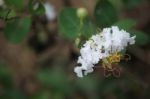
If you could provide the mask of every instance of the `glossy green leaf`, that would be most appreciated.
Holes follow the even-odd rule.
[[[89,38],[94,32],[95,34],[95,28],[93,24],[91,23],[87,17],[84,19],[83,26],[82,30],[80,31],[80,21],[76,14],[76,9],[72,8],[66,8],[62,10],[59,16],[59,22],[58,20],[59,26],[59,32],[60,32],[62,37],[67,38],[65,39],[75,40],[77,36],[78,36],[80,32],[82,33],[82,36],[86,37],[84,38]]]
[[[79,30],[79,21],[76,15],[76,9],[70,8],[66,8],[60,12],[59,19],[59,31],[64,38],[69,39],[73,39],[73,40],[77,37]]]
[[[7,7],[12,7],[16,9],[21,10],[24,6],[24,0],[5,0],[5,3],[9,6]]]
[[[116,14],[118,14],[115,8],[114,7],[109,1],[105,0],[100,0],[96,5],[94,12],[94,14],[97,24],[102,27],[106,27],[111,25],[117,21],[118,19],[118,15]]]
[[[121,20],[115,23],[114,25],[119,27],[121,29],[128,30],[135,26],[136,25],[136,21],[132,19],[124,19],[126,20]]]
[[[132,35],[136,35],[136,39],[134,40],[136,40],[136,44],[139,45],[144,45],[148,43],[149,42],[149,38],[147,34],[141,31],[137,31],[135,30],[130,32],[131,34]]]
[[[19,43],[24,40],[25,36],[26,38],[28,33],[29,32],[31,23],[31,19],[28,17],[23,17],[25,18],[16,19],[8,21],[7,22],[6,26],[4,30],[4,34],[7,40],[13,43]]]

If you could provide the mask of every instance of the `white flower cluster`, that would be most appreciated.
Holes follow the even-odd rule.
[[[80,50],[81,56],[78,57],[78,59],[77,63],[81,64],[81,66],[78,66],[74,68],[74,72],[76,73],[78,77],[83,77],[83,75],[87,75],[89,73],[93,72],[93,68],[95,64],[97,64],[100,60],[109,56],[113,53],[122,51],[126,47],[130,44],[131,45],[135,43],[135,37],[137,36],[130,37],[130,34],[127,32],[123,30],[118,30],[120,29],[116,26],[112,26],[111,28],[104,28],[101,33],[94,35],[87,41],[86,42]]]

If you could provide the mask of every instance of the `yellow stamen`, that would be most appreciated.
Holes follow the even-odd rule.
[[[120,53],[116,52],[107,57],[103,59],[102,58],[102,63],[104,68],[107,68],[111,70],[112,68],[112,64],[115,63],[119,63],[121,61],[122,55]]]

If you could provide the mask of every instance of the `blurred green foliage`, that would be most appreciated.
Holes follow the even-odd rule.
[[[26,36],[27,38],[28,33],[30,29],[31,23],[31,19],[28,17],[23,17],[25,18],[16,19],[8,21],[7,20],[6,26],[4,30],[4,33],[7,40],[13,43],[18,43],[22,41]]]
[[[35,95],[30,98],[32,99],[49,99],[50,95],[50,92],[46,91],[41,91],[39,92]]]
[[[34,16],[35,15],[39,16],[44,15],[45,11],[45,9],[43,3],[39,1],[40,2],[32,2],[35,0],[30,0],[29,3],[29,8],[30,14],[31,12]]]
[[[0,82],[2,90],[1,88],[0,91],[0,99],[27,99],[24,97],[26,97],[22,92],[14,88],[13,83],[13,78],[12,80],[13,76],[11,72],[4,64],[0,64]]]
[[[24,5],[24,0],[6,0],[4,1],[10,9],[15,9],[19,10],[23,9]]]
[[[130,35],[136,35],[136,39],[134,40],[136,40],[136,44],[139,45],[144,45],[148,44],[149,40],[149,38],[147,34],[141,31],[136,30],[132,30],[130,33],[132,34]]]
[[[136,21],[132,19],[124,19],[126,20],[121,20],[115,23],[114,25],[118,26],[120,29],[129,30],[135,26],[136,25]]]
[[[99,26],[103,28],[103,27],[107,27],[110,26],[118,20],[118,15],[116,10],[114,6],[107,0],[101,0],[99,1],[98,1],[95,7],[94,14],[96,21],[96,22],[98,25]]]
[[[87,99],[108,99],[110,95],[116,99],[130,99],[130,97],[128,92],[139,94],[135,92],[138,90],[136,89],[144,91],[141,87],[142,85],[137,78],[133,77],[127,77],[123,76],[119,78],[112,78],[114,77],[106,78],[99,77],[101,76],[97,74],[92,74],[89,76],[82,78],[71,77],[74,79],[70,79],[70,75],[64,70],[52,69],[53,70],[38,69],[35,75],[36,80],[39,82],[42,87],[40,91],[37,91],[33,96],[29,96],[24,93],[20,90],[16,89],[13,84],[13,75],[5,65],[1,64],[0,65],[0,99],[50,99],[49,96],[52,99],[65,99],[69,97],[74,97],[74,99],[82,99],[83,96]],[[115,25],[127,31],[132,35],[136,35],[136,45],[141,46],[148,44],[149,38],[147,34],[140,30],[134,28],[136,24],[136,20],[132,19],[120,19],[118,14],[120,14],[118,10],[123,6],[130,8],[137,6],[143,0],[97,0],[94,11],[94,15],[95,21],[91,20],[89,16],[83,19],[83,26],[81,27],[80,19],[76,16],[76,8],[64,8],[60,13],[58,17],[58,26],[59,32],[62,37],[71,41],[73,41],[77,38],[79,33],[81,33],[84,40],[88,39],[90,36],[96,33],[96,26],[101,28],[110,26]],[[14,43],[16,44],[20,43],[27,38],[31,29],[33,21],[33,16],[43,16],[45,12],[43,3],[39,0],[35,1],[36,0],[29,0],[25,6],[24,0],[5,0],[6,6],[5,8],[0,7],[0,17],[4,20],[5,24],[4,31],[4,36],[10,43]],[[37,9],[34,11],[34,4],[38,3]],[[147,97],[150,97],[148,92],[150,92],[150,86],[147,92]],[[79,98],[75,95],[81,95]],[[2,86],[2,93],[1,91]],[[67,68],[69,67],[64,67]]]
[[[56,70],[58,71],[54,70],[49,71],[45,70],[42,70],[44,71],[39,71],[37,74],[37,78],[45,87],[50,88],[51,88],[55,91],[60,92],[64,92],[64,94],[69,94],[71,92],[71,88],[70,87],[72,86],[69,85],[69,81],[66,74],[62,71]]]
[[[5,20],[6,20],[16,17],[16,12],[14,10],[6,9],[5,10],[1,9],[0,10],[0,17],[4,19]]]
[[[143,0],[122,0],[125,6],[130,9],[135,7],[139,5],[142,1]]]
[[[3,84],[6,89],[7,87],[7,89],[12,87],[12,78],[11,80],[12,77],[10,72],[6,67],[5,65],[1,64],[0,65],[0,80],[2,84],[2,86]]]
[[[76,11],[77,13],[77,9],[73,8],[66,8],[62,10],[59,16],[59,20],[58,18],[59,24],[59,30],[62,36],[67,39],[74,40],[78,37],[78,34],[81,33],[83,37],[87,39],[88,38],[94,33],[96,28],[95,27],[90,21],[88,17],[84,18],[83,21],[83,27],[81,28],[80,24],[80,20],[77,16]]]

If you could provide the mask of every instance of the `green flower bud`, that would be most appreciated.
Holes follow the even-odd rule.
[[[87,13],[87,9],[83,8],[78,8],[77,11],[77,16],[80,18],[85,18],[86,17],[88,12]]]

